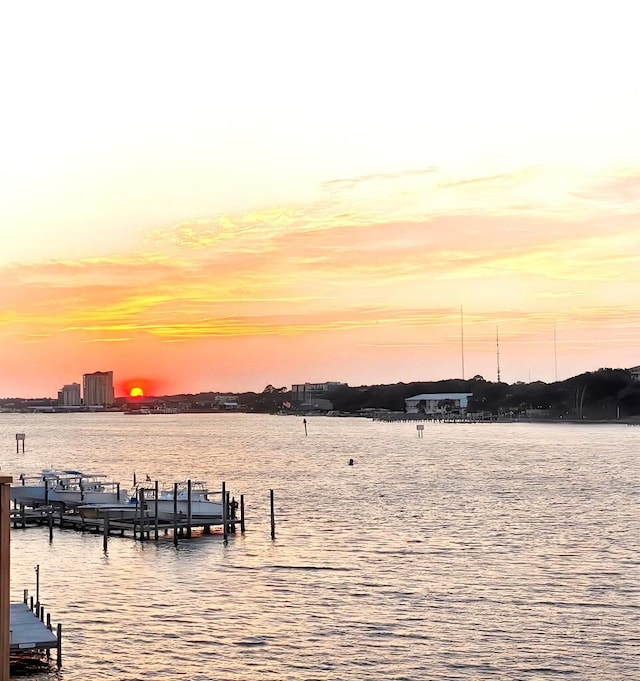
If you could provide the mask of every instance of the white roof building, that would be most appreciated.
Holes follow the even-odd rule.
[[[469,397],[472,397],[473,393],[439,393],[431,394],[427,393],[418,395],[405,399],[405,408],[407,413],[423,413],[426,415],[431,415],[444,414],[448,412],[459,413],[466,411]]]

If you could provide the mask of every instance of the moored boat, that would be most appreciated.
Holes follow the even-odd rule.
[[[34,477],[20,476],[21,484],[11,486],[10,495],[11,500],[19,504],[32,505],[39,505],[53,503],[59,503],[64,504],[65,508],[73,508],[80,504],[87,503],[119,503],[126,495],[121,494],[118,483],[106,482],[107,476],[98,474],[86,474],[73,470],[45,470],[40,476]]]
[[[44,470],[39,476],[27,476],[22,473],[19,477],[19,483],[11,485],[10,490],[10,500],[20,504],[30,505],[45,504],[46,495],[47,488],[52,488],[57,482],[59,472],[52,470]]]
[[[204,482],[194,481],[191,484],[190,500],[188,483],[179,483],[177,489],[163,489],[158,491],[157,506],[158,518],[173,518],[174,514],[189,516],[189,499],[190,501],[191,519],[206,518],[221,518],[223,514],[223,507],[221,497],[221,492],[210,492]],[[147,501],[148,512],[153,515],[156,507],[156,500],[152,498]]]

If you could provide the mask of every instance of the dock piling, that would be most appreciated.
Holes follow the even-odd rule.
[[[62,665],[62,626],[59,622],[57,625],[57,655],[56,664],[59,669]]]
[[[108,510],[104,510],[103,531],[103,551],[105,554],[108,553],[108,547],[109,525],[110,515]]]
[[[144,488],[140,487],[139,490],[139,504],[140,516],[139,537],[140,541],[144,541],[145,539],[144,507],[145,503],[145,493]]]
[[[178,498],[178,483],[174,483],[173,500],[173,532],[174,544],[177,548],[178,542],[178,524],[177,520]]]
[[[226,484],[223,480],[222,485],[222,490],[221,494],[222,504],[222,513],[223,535],[225,546],[228,541],[228,510],[227,501]]]
[[[192,536],[192,482],[189,478],[187,481],[187,522],[186,535],[189,540]]]
[[[274,499],[274,491],[272,488],[270,491],[270,507],[271,529],[271,539],[274,540],[276,536],[275,531],[275,522]]]
[[[158,479],[156,480],[154,486],[154,491],[155,495],[154,502],[154,539],[157,541],[159,538],[159,532],[158,509],[159,485]]]
[[[245,511],[244,498],[244,494],[240,494],[240,513],[241,533],[244,534],[245,532]]]

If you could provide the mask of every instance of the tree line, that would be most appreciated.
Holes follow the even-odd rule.
[[[323,396],[331,401],[335,411],[355,414],[367,409],[382,409],[399,412],[405,411],[405,399],[422,393],[471,393],[466,412],[490,414],[496,416],[538,413],[552,418],[571,418],[595,420],[640,417],[640,381],[634,379],[629,370],[603,368],[593,372],[587,372],[562,381],[547,383],[539,381],[529,383],[517,382],[512,384],[488,381],[478,374],[469,380],[455,379],[435,381],[372,385],[352,387],[344,386],[338,387]],[[296,405],[291,403],[291,393],[287,387],[268,385],[261,393],[245,392],[237,396],[238,407],[240,411],[259,413],[274,413],[284,409],[295,411]],[[205,393],[173,395],[153,398],[169,404],[180,405],[181,410],[220,410],[217,391]],[[0,407],[27,408],[56,404],[56,400],[50,398],[34,400],[6,398],[0,401]],[[122,403],[127,398],[119,398],[116,402]]]
[[[593,372],[587,372],[562,381],[547,383],[539,381],[529,383],[517,382],[512,384],[488,381],[478,374],[469,380],[456,379],[350,387],[342,386],[327,393],[325,397],[332,402],[334,410],[347,413],[357,413],[364,409],[384,409],[392,411],[405,411],[405,399],[423,393],[471,393],[466,412],[491,414],[496,416],[538,412],[551,418],[610,419],[640,416],[640,381],[633,379],[629,370],[603,368]],[[286,387],[276,388],[270,385],[261,393],[244,393],[238,396],[238,404],[245,410],[260,412],[278,411],[291,397]]]

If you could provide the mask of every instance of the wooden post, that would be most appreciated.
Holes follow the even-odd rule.
[[[221,495],[222,503],[222,515],[223,533],[224,543],[226,544],[228,540],[227,532],[228,530],[227,520],[228,510],[227,503],[226,484],[223,480],[222,485],[222,491]]]
[[[305,436],[307,436],[307,423],[306,418],[303,418],[304,432],[305,430]]]
[[[59,669],[62,665],[62,627],[59,622],[57,625],[57,657],[56,664]]]
[[[154,537],[156,541],[159,539],[159,532],[158,509],[159,483],[157,479],[154,486],[155,491],[154,508],[154,514],[155,518],[154,523]]]
[[[240,513],[241,529],[241,533],[244,534],[245,532],[245,515],[244,496],[245,495],[241,494],[240,499]]]
[[[104,513],[103,526],[103,552],[106,554],[108,551],[109,522],[110,520],[109,511],[105,509]]]
[[[192,520],[192,481],[189,479],[187,482],[187,538],[191,539],[192,533],[192,526],[191,528]]]
[[[178,542],[177,519],[178,495],[178,483],[174,483],[173,498],[173,526],[174,544],[177,548]]]
[[[134,541],[136,538],[136,528],[138,520],[138,508],[139,504],[137,488],[135,490],[135,501],[133,518],[132,531]]]
[[[120,482],[117,482],[116,484],[117,498],[117,502],[120,503],[121,499],[121,493],[120,486]]]
[[[48,512],[47,510],[48,520],[49,534],[49,538],[50,544],[53,540],[53,508],[50,506],[48,506]]]
[[[273,541],[276,535],[275,534],[275,522],[274,499],[274,491],[272,488],[270,491],[270,506],[271,528],[271,537]]]
[[[49,493],[49,483],[48,479],[44,479],[44,492],[45,490],[44,501],[45,505],[48,505],[49,501],[48,497]]]
[[[10,641],[10,486],[13,478],[9,476],[0,476],[0,648],[1,652],[0,667],[0,681],[9,681],[10,675],[10,663],[9,659]]]
[[[145,502],[144,488],[140,487],[139,490],[139,498],[140,516],[139,537],[140,541],[144,541],[145,537],[144,509],[144,500]]]

